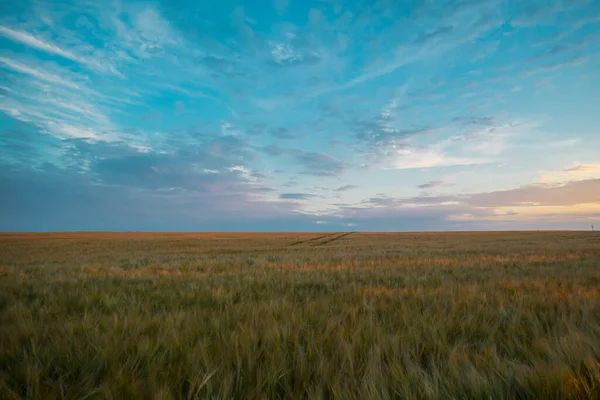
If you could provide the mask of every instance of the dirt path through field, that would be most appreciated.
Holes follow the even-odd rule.
[[[330,238],[317,244],[314,245],[316,246],[321,246],[332,242],[337,240],[356,232],[347,232],[332,238]]]
[[[335,232],[333,233],[331,233],[323,235],[308,239],[304,240],[300,240],[290,244],[290,246],[294,246],[305,243],[312,242],[329,237],[336,234]]]

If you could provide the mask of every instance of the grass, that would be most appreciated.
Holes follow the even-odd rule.
[[[0,398],[5,399],[235,398],[388,399],[600,399],[600,235],[589,232],[534,232],[419,234],[339,234],[124,234],[110,233],[34,234],[0,234]]]

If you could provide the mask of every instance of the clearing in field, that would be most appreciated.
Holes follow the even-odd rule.
[[[467,399],[600,399],[600,236],[593,233],[562,232],[397,234],[338,233],[266,234],[244,233],[114,233],[0,234],[0,398],[118,398],[203,398]]]

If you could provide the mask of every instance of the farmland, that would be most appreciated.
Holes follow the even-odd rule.
[[[588,232],[402,233],[338,233],[90,233],[0,234],[0,399],[81,398],[93,399],[117,398],[188,398],[459,399],[600,399],[600,234]]]

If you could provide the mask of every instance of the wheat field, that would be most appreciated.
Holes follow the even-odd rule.
[[[0,399],[527,399],[600,399],[600,235],[586,232],[406,233],[336,233],[90,233],[0,234]]]

